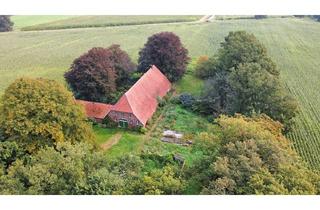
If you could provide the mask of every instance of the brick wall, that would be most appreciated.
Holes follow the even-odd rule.
[[[122,119],[127,120],[129,127],[133,128],[131,127],[143,126],[136,117],[132,113],[120,112],[112,110],[113,111],[110,111],[107,117],[108,117],[114,121],[117,122]]]

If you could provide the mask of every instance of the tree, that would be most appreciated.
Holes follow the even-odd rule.
[[[148,174],[141,177],[141,181],[140,182],[137,186],[137,194],[154,195],[166,194],[167,195],[178,194],[182,192],[183,186],[182,180],[178,178],[173,168],[169,166],[165,166],[162,170],[159,169],[152,171]]]
[[[78,98],[92,101],[107,102],[107,103],[112,102],[116,99],[120,92],[128,88],[130,84],[130,76],[135,70],[135,65],[131,60],[127,53],[121,49],[119,45],[112,45],[107,48],[93,48],[75,60],[71,66],[69,71],[65,73],[65,78],[75,94],[76,98]]]
[[[111,59],[112,60],[112,64],[116,72],[117,77],[116,80],[117,88],[127,86],[130,81],[130,77],[132,73],[136,70],[136,66],[131,60],[129,56],[125,51],[121,50],[120,45],[116,45],[114,44],[109,47],[106,49],[111,51],[112,52]]]
[[[181,78],[185,72],[189,59],[188,55],[188,51],[182,44],[178,36],[171,32],[162,32],[153,35],[149,38],[143,49],[139,52],[138,69],[141,72],[146,72],[152,64],[153,65],[157,66],[167,77],[171,82],[175,82]]]
[[[222,113],[226,113],[228,112],[227,107],[230,100],[231,99],[235,96],[233,92],[231,90],[230,84],[228,83],[227,76],[226,72],[219,72],[215,74],[215,76],[205,81],[204,89],[202,94],[195,104],[195,110],[200,113],[204,115],[211,114],[217,117]]]
[[[261,115],[251,118],[239,115],[232,117],[221,116],[217,121],[221,129],[221,133],[216,134],[220,138],[221,144],[217,160],[211,163],[207,168],[207,175],[211,180],[205,183],[201,193],[205,194],[318,194],[320,189],[318,183],[320,176],[307,168],[305,164],[292,148],[289,141],[281,134],[282,126],[279,122],[274,121],[265,115]]]
[[[254,113],[264,113],[276,120],[277,120],[283,123],[288,127],[292,124],[292,120],[296,113],[297,106],[294,99],[286,93],[286,91],[280,82],[278,78],[270,74],[257,63],[245,63],[240,65],[236,70],[234,67],[228,76],[228,84],[230,85],[232,93],[237,97],[231,97],[230,96],[227,109],[229,114],[241,113],[247,115]]]
[[[107,158],[104,152],[98,150],[91,144],[83,142],[72,144],[69,142],[64,142],[58,144],[55,148],[48,146],[39,149],[37,153],[18,158],[7,167],[0,171],[0,194],[21,194],[50,195],[54,194],[73,195],[103,195],[126,194],[137,194],[145,186],[141,186],[143,162],[139,155],[131,154],[123,154],[120,158],[111,159]],[[168,181],[166,186],[159,186],[159,188],[165,187],[169,190],[171,186],[174,191],[174,184],[168,186]],[[164,180],[169,177],[163,177]]]
[[[75,94],[75,98],[86,99],[84,100],[107,102],[111,101],[113,98],[112,94],[114,94],[116,90],[116,80],[117,78],[116,71],[113,65],[112,59],[113,53],[109,50],[102,48],[93,48],[75,60],[71,66],[69,71],[65,73],[65,78],[68,83]]]
[[[216,68],[222,71],[228,71],[232,68],[236,68],[242,63],[257,63],[261,65],[261,67],[274,76],[278,76],[279,72],[275,64],[268,55],[265,47],[256,38],[253,34],[248,33],[244,31],[236,31],[234,32],[230,32],[226,38],[225,36],[225,41],[221,43],[221,47],[218,52],[217,57],[218,60]]]
[[[10,16],[6,15],[0,15],[0,32],[3,32],[12,31],[12,27],[14,24],[12,21],[11,23]]]
[[[267,18],[267,15],[254,15],[254,18],[257,19],[263,19]]]
[[[320,15],[313,15],[312,17],[318,21],[320,22]]]
[[[274,63],[267,55],[265,47],[251,34],[241,31],[237,32],[230,32],[221,45],[222,47],[219,51],[215,61],[209,66],[207,71],[211,73],[208,81],[204,87],[203,95],[198,102],[197,110],[204,114],[212,114],[216,116],[222,113],[232,115],[236,113],[240,113],[249,116],[255,113],[264,113],[275,119],[285,124],[285,128],[289,129],[293,119],[296,113],[297,107],[295,100],[288,94],[286,90],[281,84],[278,71]]]
[[[6,90],[2,98],[2,105],[0,108],[0,124],[3,130],[6,141],[13,141],[18,142],[19,146],[31,152],[35,151],[44,146],[54,146],[61,142],[67,141],[72,143],[93,140],[93,134],[91,128],[87,122],[83,108],[77,105],[74,100],[71,93],[65,89],[62,85],[52,80],[44,79],[36,79],[23,78],[15,80]]]
[[[18,160],[7,169],[7,174],[0,177],[0,190],[1,194],[32,194],[39,195],[43,194],[47,195],[66,194],[70,195],[79,194],[121,194],[124,185],[124,181],[118,174],[113,172],[108,169],[108,163],[105,156],[102,152],[93,151],[92,145],[85,143],[70,144],[70,142],[60,143],[56,148],[46,146],[28,158],[28,161]]]

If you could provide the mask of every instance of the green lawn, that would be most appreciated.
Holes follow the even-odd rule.
[[[191,63],[192,64],[189,64],[188,68],[185,74],[181,80],[176,84],[176,89],[178,93],[190,93],[194,95],[200,95],[204,84],[204,81],[194,76],[194,70],[196,63],[196,59],[193,59]]]
[[[107,142],[110,138],[112,136],[116,133],[119,132],[119,129],[107,128],[103,128],[97,125],[95,125],[94,127],[93,125],[93,130],[96,137],[96,140],[98,144],[101,144]]]
[[[192,58],[202,55],[213,55],[219,47],[220,43],[229,31],[244,30],[254,33],[261,42],[265,44],[271,56],[277,64],[280,70],[283,82],[297,99],[301,110],[296,119],[294,131],[288,134],[296,149],[313,167],[320,168],[320,93],[319,89],[320,83],[320,73],[319,69],[320,63],[320,23],[306,19],[284,18],[271,18],[262,20],[248,19],[220,20],[210,23],[187,23],[148,25],[142,25],[100,28],[86,28],[67,30],[37,31],[0,33],[0,95],[14,79],[22,76],[51,78],[63,82],[63,73],[67,70],[74,59],[91,48],[99,46],[106,47],[114,43],[120,44],[122,48],[128,52],[132,59],[136,61],[138,57],[138,52],[150,35],[162,31],[171,31],[179,35]],[[180,91],[190,91],[196,93],[201,85],[194,85],[200,83],[191,76],[186,76],[179,84]]]
[[[141,140],[142,142],[143,135],[138,133],[129,131],[124,131],[122,137],[118,143],[110,148],[110,149],[106,151],[106,156],[109,158],[113,158],[118,157],[126,153],[135,152],[139,152],[139,147]]]
[[[94,133],[96,137],[96,141],[99,145],[105,143],[109,140],[111,139],[111,137],[117,133],[121,133],[123,135],[122,136],[119,142],[106,151],[106,154],[108,158],[112,158],[120,156],[119,155],[131,152],[135,152],[139,150],[140,143],[143,137],[143,135],[137,132],[130,131],[118,128],[103,128],[97,125],[93,126]]]

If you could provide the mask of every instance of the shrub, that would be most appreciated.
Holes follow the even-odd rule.
[[[103,123],[107,128],[114,128],[118,126],[118,123],[114,121],[107,117],[103,120],[102,124]]]
[[[171,32],[162,32],[153,35],[149,37],[147,42],[144,47],[139,53],[138,70],[141,72],[145,72],[149,69],[151,65],[157,66],[161,72],[165,74],[170,81],[173,82],[178,80],[182,77],[186,70],[187,65],[189,60],[188,54],[188,50],[183,46],[178,36]]]
[[[139,133],[145,134],[147,131],[148,130],[144,127],[140,127],[139,131],[141,132]]]
[[[180,101],[179,96],[174,96],[170,98],[169,102],[172,104],[180,104]]]
[[[254,18],[257,19],[263,19],[267,18],[267,15],[254,15]]]
[[[195,100],[195,99],[191,94],[187,93],[184,93],[180,95],[179,98],[181,104],[184,108],[191,109],[194,104]]]
[[[11,23],[10,16],[6,15],[0,15],[0,32],[3,32],[12,31],[12,27],[14,24],[12,21]]]
[[[167,101],[166,102],[166,98],[162,98],[158,96],[157,98],[158,106],[161,107],[165,106]]]
[[[216,65],[216,59],[213,57],[206,59],[202,57],[200,57],[197,62],[195,70],[195,74],[198,78],[205,79],[214,76],[217,70]]]

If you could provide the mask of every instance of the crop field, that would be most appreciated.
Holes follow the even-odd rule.
[[[24,31],[37,30],[47,30],[60,29],[77,28],[100,27],[114,26],[127,25],[133,25],[148,24],[161,23],[184,22],[188,22],[200,20],[201,16],[183,16],[185,15],[177,16],[153,16],[143,15],[121,16],[114,16],[80,16],[65,18],[61,18],[60,20],[52,21],[24,27],[20,29]]]
[[[220,20],[210,23],[187,23],[121,26],[102,28],[84,28],[65,30],[39,31],[30,31],[26,32],[18,31],[0,34],[0,94],[2,94],[5,88],[15,79],[22,76],[51,78],[63,82],[63,73],[67,70],[74,59],[93,47],[106,47],[114,43],[120,44],[122,49],[126,50],[133,60],[137,60],[139,51],[150,35],[162,31],[171,31],[179,35],[182,41],[188,50],[191,57],[195,58],[201,55],[212,55],[217,51],[220,43],[229,31],[244,30],[254,33],[261,42],[265,44],[271,56],[279,67],[284,84],[298,101],[300,112],[296,118],[293,131],[287,135],[293,142],[294,147],[307,162],[314,168],[320,168],[320,69],[320,23],[305,19],[285,18],[271,18],[260,20],[248,19]],[[195,82],[193,75],[188,75],[178,84],[179,91],[189,91],[192,84],[194,93],[198,92],[202,85],[200,81]]]
[[[61,15],[39,15],[33,16],[35,15],[30,16],[24,15],[19,15],[17,16],[12,16],[11,19],[15,24],[14,25],[14,30],[19,30],[25,27],[28,27],[41,24],[48,24],[48,23],[62,20],[72,18],[77,16]]]

